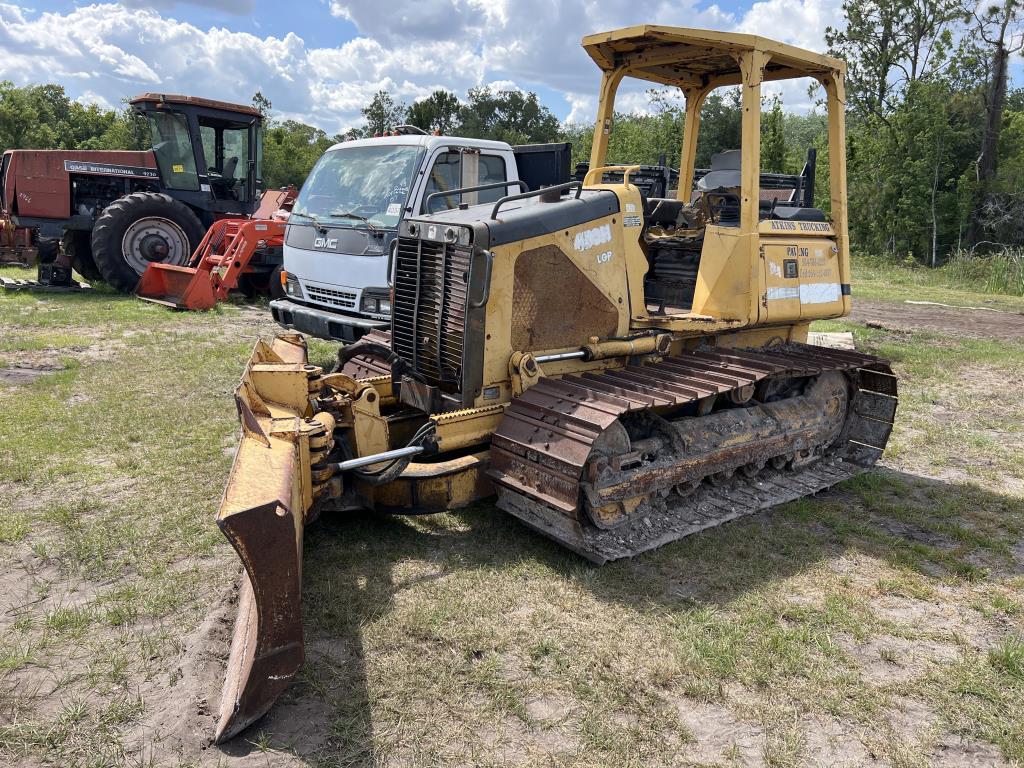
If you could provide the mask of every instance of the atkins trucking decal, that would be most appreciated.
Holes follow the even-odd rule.
[[[113,176],[159,180],[160,176],[157,170],[152,168],[72,160],[64,160],[64,170],[69,173]]]

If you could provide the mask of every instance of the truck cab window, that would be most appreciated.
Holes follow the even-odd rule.
[[[450,151],[440,154],[434,163],[428,176],[424,199],[431,194],[461,188],[488,184],[508,180],[504,158],[488,154]],[[505,189],[498,188],[460,195],[447,195],[431,200],[429,212],[424,202],[423,212],[432,213],[452,208],[464,202],[470,204],[493,202],[508,193]]]

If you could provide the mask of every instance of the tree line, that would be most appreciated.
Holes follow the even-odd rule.
[[[991,6],[976,6],[963,0],[845,0],[843,29],[828,28],[825,41],[829,53],[847,61],[847,151],[851,241],[856,249],[935,265],[956,250],[999,245],[1024,245],[1024,89],[1010,86],[1010,62],[1024,51],[1024,0],[996,0]],[[402,103],[379,90],[362,110],[364,125],[335,136],[298,121],[276,119],[269,100],[257,91],[252,101],[268,119],[264,149],[264,181],[270,187],[301,183],[323,151],[338,141],[382,134],[400,124],[411,124],[429,132],[523,143],[572,141],[574,163],[588,160],[593,137],[593,123],[561,123],[533,92],[473,87],[463,98],[441,89],[411,104]],[[17,87],[4,81],[0,85],[0,148],[21,147],[103,149],[142,149],[150,143],[145,130],[128,109],[108,110],[71,101],[58,84]],[[609,162],[678,165],[685,113],[676,91],[652,88],[646,113],[617,114],[609,145]],[[820,106],[802,114],[785,111],[777,97],[763,102],[761,149],[763,172],[799,173],[809,148],[818,148],[818,190],[828,189],[827,122]],[[696,165],[707,168],[712,153],[740,145],[741,108],[738,89],[722,89],[709,95],[703,107]],[[820,89],[811,88],[811,99],[822,99]]]

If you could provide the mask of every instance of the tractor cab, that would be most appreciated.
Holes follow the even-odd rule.
[[[130,100],[135,111],[146,118],[162,186],[177,199],[199,211],[224,215],[251,215],[259,205],[262,166],[262,116],[254,107],[189,96],[147,93]]]

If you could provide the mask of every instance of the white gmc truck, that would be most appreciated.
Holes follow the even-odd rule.
[[[503,142],[430,135],[403,125],[390,136],[349,141],[335,145],[320,158],[301,189],[289,219],[284,246],[282,284],[286,295],[269,303],[274,319],[282,326],[325,339],[352,342],[373,329],[390,327],[389,266],[400,220],[408,216],[496,200],[507,195],[569,180],[570,143],[512,146]]]

